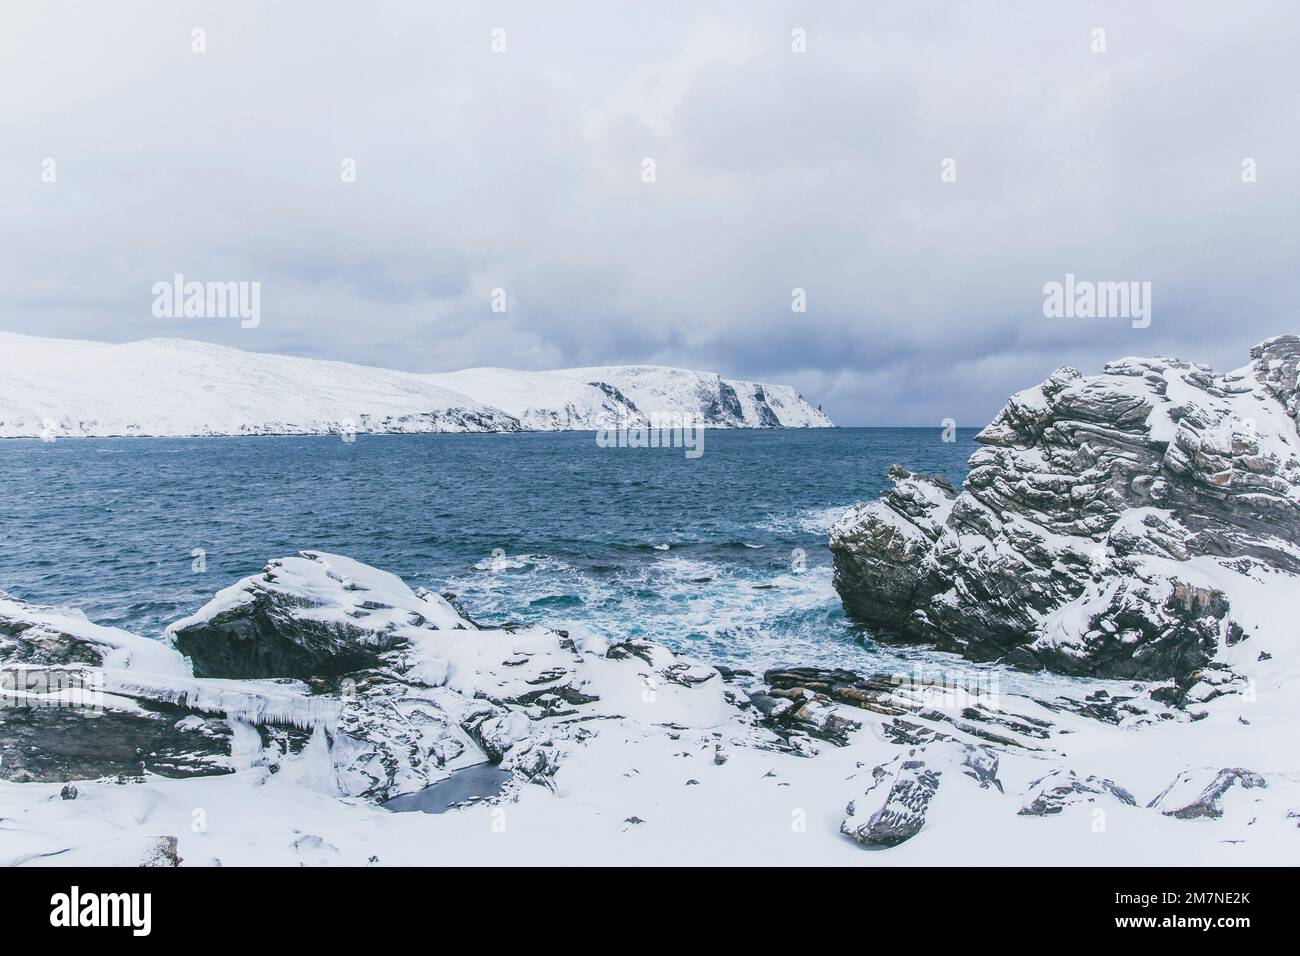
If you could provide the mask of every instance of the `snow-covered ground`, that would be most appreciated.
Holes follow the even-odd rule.
[[[999,693],[996,668],[983,667],[972,685],[887,677],[883,690],[816,690],[825,674],[729,675],[681,659],[651,642],[575,643],[547,629],[481,630],[438,595],[412,591],[395,576],[336,555],[311,552],[273,562],[170,629],[172,647],[92,624],[77,613],[0,598],[0,663],[67,654],[104,677],[103,708],[213,738],[201,714],[229,736],[229,754],[210,759],[225,775],[169,779],[154,773],[78,781],[68,795],[62,779],[0,783],[0,863],[37,865],[136,864],[171,836],[184,865],[607,863],[612,864],[1283,864],[1300,859],[1300,753],[1285,744],[1297,734],[1295,642],[1273,641],[1268,661],[1233,659],[1243,682],[1180,709],[1156,702],[1153,684],[1021,676],[1015,693]],[[226,668],[251,645],[225,644],[229,622],[252,620],[255,607],[301,630],[311,654],[341,635],[380,658],[354,686],[194,676],[191,661]],[[492,761],[513,774],[500,794],[441,814],[389,811],[376,800],[446,779],[458,769]],[[16,721],[34,700],[8,689],[0,720]],[[934,677],[951,676],[954,659],[936,654]],[[95,740],[97,718],[85,716],[84,742]],[[255,625],[257,641],[282,632]]]
[[[644,366],[532,372],[481,368],[440,374],[416,374],[336,362],[254,353],[183,339],[154,339],[118,345],[0,333],[0,437],[160,436],[590,430],[659,415],[714,427],[830,427],[831,421],[790,387],[724,379],[713,373]]]

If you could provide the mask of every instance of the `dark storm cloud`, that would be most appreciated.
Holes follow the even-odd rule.
[[[485,364],[528,368],[653,361],[795,384],[842,423],[982,424],[1008,395],[1064,364],[1090,370],[1121,354],[1177,354],[1226,367],[1241,363],[1254,340],[1296,328],[1300,69],[1289,47],[1300,20],[1295,4],[1125,4],[681,2],[630,9],[596,2],[459,4],[177,3],[116,6],[34,4],[13,11],[0,42],[0,216],[0,328],[37,334],[114,340],[178,334],[238,346],[430,371]],[[191,278],[260,280],[264,320],[259,328],[152,317],[150,286],[179,272]],[[1044,318],[1042,286],[1065,277],[1152,282],[1153,323]],[[494,288],[507,290],[509,313],[490,311]],[[791,312],[791,289],[806,289],[808,312]],[[41,182],[43,159],[57,161],[56,183]],[[1242,183],[1244,158],[1257,162],[1258,182]],[[791,50],[792,30],[806,31],[807,53]],[[939,178],[944,159],[956,160],[956,183]],[[342,182],[343,160],[356,160],[357,182]],[[641,181],[644,158],[656,160],[656,182]],[[193,29],[205,30],[206,53],[192,51]],[[505,53],[490,50],[495,28],[505,30]],[[1106,52],[1091,51],[1096,28],[1105,30]]]

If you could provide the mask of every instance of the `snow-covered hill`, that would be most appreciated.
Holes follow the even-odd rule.
[[[621,423],[637,424],[652,416],[670,416],[714,427],[830,427],[831,421],[790,387],[726,380],[713,373],[645,366],[529,372],[490,368],[435,374],[415,374],[343,363],[255,353],[182,339],[154,339],[120,345],[43,338],[0,332],[0,437],[76,437],[450,432],[585,430]]]

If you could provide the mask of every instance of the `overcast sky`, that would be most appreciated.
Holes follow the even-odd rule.
[[[1293,2],[1022,3],[706,0],[428,3],[212,2],[40,3],[9,5],[0,44],[0,330],[118,342],[163,335],[429,372],[486,364],[535,369],[597,364],[664,363],[795,385],[841,424],[983,425],[1009,394],[1068,364],[1089,371],[1122,354],[1174,354],[1228,368],[1245,363],[1248,347],[1268,335],[1296,330],[1300,285],[1300,5]],[[262,325],[243,330],[236,319],[155,319],[151,286],[178,273],[189,279],[260,281]],[[1122,319],[1044,318],[1043,285],[1070,272],[1082,279],[1152,282],[1152,324],[1143,330]],[[491,311],[492,289],[506,289],[508,312]],[[792,289],[806,289],[807,312],[791,311]],[[343,182],[344,160],[356,160],[356,182]],[[944,160],[955,160],[956,182],[943,181]],[[1245,159],[1253,160],[1257,181],[1242,182]],[[644,159],[655,160],[655,182],[644,182]]]

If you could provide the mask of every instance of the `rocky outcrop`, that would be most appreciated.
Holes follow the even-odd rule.
[[[1297,427],[1300,338],[1282,335],[1253,348],[1251,365],[1223,376],[1202,366],[1168,359],[1122,359],[1093,377],[1063,368],[1037,387],[1016,395],[981,434],[961,493],[942,480],[891,469],[892,487],[877,502],[852,508],[830,532],[837,588],[848,615],[869,625],[880,640],[932,644],[978,661],[994,661],[1083,675],[1152,679],[1183,679],[1212,662],[1222,649],[1252,636],[1236,603],[1260,583],[1300,576],[1300,436]]]
[[[106,673],[120,673],[132,668],[180,678],[185,672],[182,660],[162,645],[115,629],[96,626],[75,610],[31,606],[0,592],[0,779],[22,782],[104,778],[137,778],[146,773],[178,777],[230,772],[232,730],[225,721],[177,703],[167,696],[129,689],[105,680]]]
[[[395,576],[341,556],[303,551],[221,591],[197,613],[167,628],[170,645],[92,624],[74,610],[37,608],[7,597],[0,604],[0,678],[16,706],[0,708],[6,742],[0,774],[15,780],[93,779],[111,775],[218,773],[252,762],[274,769],[287,753],[316,764],[313,772],[330,791],[377,801],[422,790],[469,766],[495,763],[518,779],[547,785],[587,722],[628,720],[682,727],[711,725],[736,712],[724,700],[719,672],[685,662],[661,646],[640,640],[581,650],[562,633],[542,628],[480,629],[446,599],[426,590],[413,591]],[[62,674],[60,686],[33,683],[32,672]],[[65,689],[72,673],[94,691]]]

